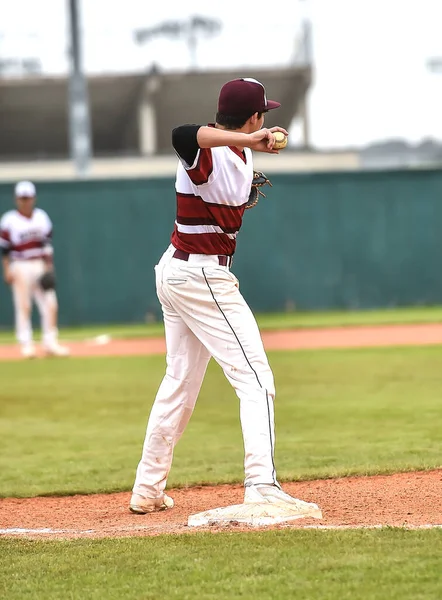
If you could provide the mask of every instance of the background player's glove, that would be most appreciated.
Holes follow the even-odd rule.
[[[258,171],[254,171],[254,174],[251,188],[248,200],[245,206],[246,210],[253,207],[258,203],[259,197],[260,196],[266,197],[260,188],[265,185],[273,186],[269,180],[264,173]]]
[[[56,282],[55,279],[55,275],[53,271],[46,271],[39,279],[39,284],[40,288],[44,291],[53,290],[55,289]]]

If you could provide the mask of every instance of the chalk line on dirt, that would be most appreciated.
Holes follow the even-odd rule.
[[[378,524],[374,525],[314,525],[296,526],[296,530],[317,530],[321,531],[336,530],[377,530],[386,529],[419,530],[442,529],[442,524],[407,525],[395,526]],[[0,529],[0,535],[5,536],[20,536],[24,537],[31,536],[58,536],[62,535],[80,537],[94,536],[102,531],[92,529],[88,530],[39,528],[40,529],[8,528],[6,529]],[[152,527],[144,527],[134,526],[132,527],[122,527],[112,528],[106,533],[114,533],[146,532],[153,529]],[[235,525],[230,526],[226,525],[219,528],[224,531],[238,529]],[[212,528],[209,526],[197,528],[200,531],[210,531]],[[248,527],[247,530],[267,529],[263,526],[258,527]],[[285,528],[290,528],[289,523]],[[166,530],[163,534],[167,534]]]

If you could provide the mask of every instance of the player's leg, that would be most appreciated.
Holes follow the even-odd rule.
[[[48,290],[42,290],[38,284],[38,278],[44,273],[44,265],[40,265],[36,270],[33,285],[33,295],[40,314],[42,334],[42,344],[45,351],[48,355],[59,356],[66,356],[70,353],[68,348],[59,344],[58,339],[58,330],[57,326],[58,312],[58,301],[56,293],[54,289]]]
[[[168,290],[176,309],[223,369],[227,378],[234,388],[240,400],[240,414],[245,450],[245,503],[268,502],[296,505],[296,510],[305,515],[320,516],[320,511],[316,505],[292,498],[281,490],[276,478],[274,459],[275,432],[274,423],[274,398],[275,394],[273,376],[263,345],[258,327],[253,314],[239,291],[237,279],[228,270],[203,268],[199,270],[194,269],[180,270],[188,276],[187,284],[169,286]],[[191,285],[193,297],[185,285]]]
[[[221,366],[240,399],[240,412],[245,448],[245,463],[246,483],[276,483],[276,476],[273,458],[274,446],[274,417],[273,400],[275,394],[273,376],[263,346],[256,320],[238,289],[238,281],[227,269],[206,267],[202,268],[189,267],[180,265],[170,267],[164,290],[170,303],[205,347]],[[183,283],[176,285],[181,276]]]
[[[163,306],[167,352],[167,365],[166,372],[158,391],[150,414],[141,458],[137,470],[130,507],[133,512],[143,513],[170,507],[174,505],[166,495],[164,499],[164,491],[172,463],[174,447],[180,438],[193,412],[210,357],[206,349],[185,324],[179,315],[169,307]]]
[[[31,316],[32,312],[32,281],[29,270],[29,263],[18,261],[12,264],[12,269],[14,278],[12,285],[13,302],[14,306],[16,337],[21,346],[21,351],[24,358],[34,358],[36,354],[35,348],[33,342],[33,337]]]
[[[276,483],[276,475],[273,457],[275,440],[274,425],[274,400],[275,392],[273,375],[264,348],[256,321],[250,309],[239,291],[236,278],[226,269],[203,268],[198,270],[190,268],[187,272],[194,297],[190,296],[185,286],[172,285],[168,288],[176,309],[180,312],[189,327],[220,365],[229,381],[234,388],[240,400],[240,416],[245,448],[245,479],[246,485],[254,483]]]

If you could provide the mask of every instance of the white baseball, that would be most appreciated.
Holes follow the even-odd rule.
[[[285,148],[287,146],[288,140],[287,136],[283,133],[278,131],[274,133],[275,141],[273,148],[278,150],[281,149]]]

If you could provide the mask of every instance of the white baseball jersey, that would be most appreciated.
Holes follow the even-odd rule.
[[[191,253],[214,255],[233,255],[236,245],[236,237],[240,229],[253,178],[252,151],[246,147],[242,153],[235,147],[200,148],[193,163],[187,166],[182,158],[178,164],[176,180],[177,211],[174,231],[171,240],[176,249]]]
[[[18,210],[11,210],[4,214],[0,222],[0,247],[4,252],[8,253],[11,260],[25,260],[41,258],[51,255],[52,251],[51,239],[52,235],[52,224],[50,219],[46,212],[39,208],[35,208],[30,218],[23,215]]]

